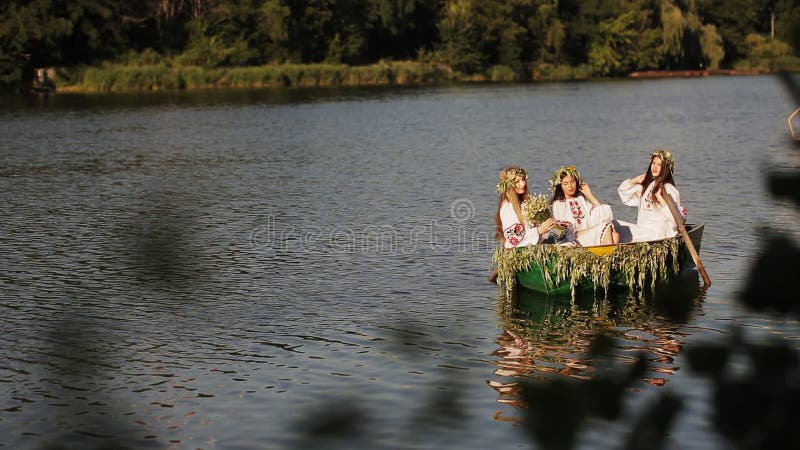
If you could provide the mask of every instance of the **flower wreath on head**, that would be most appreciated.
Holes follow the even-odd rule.
[[[499,193],[505,193],[510,187],[516,185],[516,177],[521,177],[527,180],[528,176],[525,170],[521,168],[514,168],[509,170],[506,174],[506,179],[502,180],[497,184],[496,188]]]
[[[655,151],[650,154],[650,160],[657,156],[661,159],[662,163],[666,164],[669,168],[671,174],[674,174],[675,164],[675,158],[669,150],[665,149],[660,149]]]
[[[554,172],[552,177],[550,180],[550,189],[553,194],[556,190],[556,187],[560,184],[563,177],[567,175],[571,176],[575,181],[579,190],[582,182],[582,178],[579,172],[575,166],[570,165],[566,165],[561,167]]]

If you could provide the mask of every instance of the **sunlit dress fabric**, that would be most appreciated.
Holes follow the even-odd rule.
[[[568,229],[565,239],[570,240],[575,239],[580,246],[593,246],[600,245],[605,234],[612,232],[613,213],[611,207],[605,203],[594,207],[582,195],[563,200],[557,200],[552,203],[552,215],[555,220],[562,223],[568,223],[574,231]]]
[[[519,220],[512,204],[508,201],[504,201],[501,206],[500,213],[501,224],[505,238],[504,247],[509,248],[522,247],[532,245],[539,243],[540,236],[537,228],[532,224],[526,225]]]
[[[637,224],[621,223],[629,229],[630,241],[635,242],[658,240],[675,236],[678,232],[677,225],[666,203],[655,203],[652,193],[653,187],[653,182],[643,191],[642,185],[633,183],[629,180],[625,180],[619,186],[618,193],[621,200],[625,205],[638,207]],[[662,187],[671,195],[684,221],[687,214],[686,209],[681,206],[680,194],[673,184],[666,184]]]

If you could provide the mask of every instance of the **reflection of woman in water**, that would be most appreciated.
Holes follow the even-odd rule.
[[[519,290],[515,299],[508,299],[502,296],[498,301],[498,311],[504,330],[495,340],[499,347],[491,354],[498,357],[494,373],[497,377],[486,382],[499,393],[498,402],[520,407],[525,407],[521,399],[519,382],[523,380],[545,380],[557,375],[586,380],[594,377],[599,355],[589,354],[594,336],[605,333],[629,343],[626,347],[639,348],[645,353],[649,366],[648,372],[639,379],[654,386],[663,386],[669,380],[666,376],[675,372],[674,359],[682,348],[682,343],[673,337],[674,330],[645,303],[625,300],[616,305],[610,300],[591,300],[571,304],[569,299],[549,298]],[[630,354],[621,353],[611,357],[613,361],[633,362]]]

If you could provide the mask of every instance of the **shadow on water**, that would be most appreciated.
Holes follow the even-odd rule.
[[[140,286],[152,290],[168,290],[178,288],[182,291],[196,289],[204,277],[204,258],[196,248],[193,215],[191,201],[181,198],[175,193],[163,189],[148,193],[133,217],[119,221],[119,226],[135,230],[130,239],[124,239],[120,243],[121,257],[128,259],[133,274],[138,278]]]
[[[129,414],[113,395],[104,393],[114,390],[109,388],[121,367],[114,366],[117,350],[109,348],[109,335],[114,332],[102,326],[109,307],[118,303],[118,299],[108,299],[108,305],[86,299],[78,288],[73,292],[64,293],[63,311],[54,311],[54,317],[67,317],[52,320],[43,351],[48,360],[49,382],[55,385],[54,392],[63,392],[63,397],[50,399],[54,417],[48,417],[60,430],[47,438],[41,449],[87,448],[108,449],[145,448],[154,446],[146,440],[130,441],[122,437],[129,426],[124,423],[124,417]],[[119,220],[117,224],[134,230],[132,239],[121,242],[118,258],[122,260],[139,287],[150,291],[179,292],[194,284],[201,273],[198,269],[187,233],[191,221],[179,213],[181,209],[161,193],[153,193],[144,200],[141,210],[135,212],[137,219],[133,221]],[[134,308],[133,303],[116,306]],[[180,303],[173,308],[182,308]]]
[[[60,432],[49,437],[50,443],[41,447],[47,449],[61,449],[82,447],[88,444],[90,448],[130,448],[131,443],[126,443],[120,440],[118,431],[124,428],[119,418],[123,416],[122,412],[112,407],[104,414],[91,413],[98,405],[108,406],[115,403],[113,398],[98,398],[95,391],[103,391],[102,386],[112,377],[110,364],[111,356],[102,346],[104,330],[90,317],[73,316],[71,320],[61,320],[54,324],[45,340],[51,346],[42,350],[50,363],[50,382],[57,386],[52,392],[62,392],[56,398],[50,398],[51,411],[55,414],[49,419],[60,425]]]

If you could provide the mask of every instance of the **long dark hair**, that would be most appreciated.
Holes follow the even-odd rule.
[[[549,203],[551,204],[557,201],[562,201],[566,199],[566,197],[562,187],[560,183],[563,178],[571,175],[566,172],[562,172],[559,179],[558,178],[558,183],[554,185],[553,195]],[[580,185],[578,184],[582,181],[580,179],[576,179],[576,190],[575,197],[584,196],[584,195],[580,190]]]
[[[665,160],[658,155],[652,155],[650,159],[645,177],[642,183],[644,193],[652,182],[654,186],[651,194],[655,203],[659,204],[657,195],[665,184],[671,184],[676,187],[671,169]],[[660,157],[662,164],[660,173],[658,177],[654,177],[651,171],[652,162],[655,157]]]

